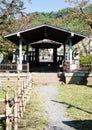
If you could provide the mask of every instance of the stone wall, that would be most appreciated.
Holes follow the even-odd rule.
[[[64,73],[65,81],[66,84],[78,84],[81,85],[79,84],[86,85],[91,85],[92,87],[92,73],[84,72],[73,72],[69,73]]]

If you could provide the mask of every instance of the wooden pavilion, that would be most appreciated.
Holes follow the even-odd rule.
[[[72,46],[76,44],[81,41],[81,40],[85,38],[85,36],[77,33],[66,30],[62,28],[59,28],[55,26],[44,24],[42,25],[30,28],[25,30],[10,34],[5,36],[5,38],[19,46],[19,71],[22,71],[22,46],[25,45],[26,45],[26,47],[27,57],[28,57],[29,46],[32,46],[30,47],[34,48],[35,52],[30,54],[33,56],[31,57],[35,57],[32,59],[35,59],[35,63],[38,64],[39,62],[39,49],[43,48],[44,49],[49,48],[53,49],[53,58],[54,56],[53,60],[54,66],[57,62],[57,48],[59,48],[63,43],[64,52],[63,56],[65,57],[63,59],[65,63],[66,59],[66,45],[69,45],[70,59],[69,57],[70,67],[72,64]],[[31,58],[27,58],[27,63],[33,62],[29,59]]]

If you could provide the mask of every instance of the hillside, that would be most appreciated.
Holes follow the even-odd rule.
[[[26,16],[24,16],[24,17],[12,20],[11,25],[10,23],[7,27],[7,33],[11,33],[14,32],[28,28],[39,25],[46,23],[46,24],[55,25],[55,26],[63,28],[69,30],[80,33],[85,34],[91,35],[92,31],[92,30],[91,26],[88,25],[90,25],[87,20],[89,19],[92,20],[92,4],[87,7],[83,9],[83,13],[85,14],[80,13],[82,12],[76,8],[67,8],[60,10],[56,12],[46,12],[48,13],[42,12],[35,12],[26,14]]]
[[[44,24],[44,23],[52,25],[66,29],[72,31],[87,35],[92,35],[92,27],[91,23],[92,19],[92,4],[87,7],[83,9],[83,14],[81,14],[80,10],[79,10],[76,8],[67,8],[60,10],[56,12],[46,12],[48,13],[42,12],[38,12],[30,13],[25,16],[21,18],[13,19],[10,21],[8,21],[8,24],[4,25],[4,29],[3,34],[4,35],[18,31],[23,30],[27,28],[28,28],[39,25]],[[13,43],[7,43],[1,36],[0,38],[0,43],[1,50],[6,58],[6,62],[7,61],[12,59],[12,49],[16,47]],[[7,52],[9,55],[9,57],[7,57]],[[8,44],[8,46],[6,45]]]
[[[28,27],[33,26],[39,25],[45,23],[57,26],[58,27],[59,27],[69,30],[80,33],[87,35],[91,35],[92,31],[92,29],[89,25],[89,24],[85,19],[85,17],[87,17],[86,19],[90,17],[91,21],[92,19],[92,5],[91,5],[87,7],[83,9],[83,10],[85,14],[84,20],[83,17],[80,15],[82,15],[80,11],[76,8],[67,8],[60,10],[57,12],[52,12],[48,13],[40,12],[42,13],[36,12],[27,14],[27,15],[31,21],[31,24],[30,22],[28,23]]]

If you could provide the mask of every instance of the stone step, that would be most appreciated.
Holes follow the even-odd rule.
[[[58,78],[57,73],[32,73],[32,78],[33,84],[59,84],[60,83]]]

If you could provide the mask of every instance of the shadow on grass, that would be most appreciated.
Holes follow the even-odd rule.
[[[92,130],[92,120],[73,120],[71,121],[63,121],[64,124],[71,127],[71,130],[72,130],[73,127],[75,130]],[[65,129],[61,127],[53,126],[48,130],[66,130],[66,127]],[[73,126],[72,124],[73,122]],[[71,122],[72,122],[72,123],[71,124]],[[67,130],[68,130],[68,129],[67,128]]]
[[[5,130],[6,129],[5,126],[5,117],[1,118],[0,119],[0,130]]]
[[[63,104],[67,105],[67,107],[68,109],[72,107],[85,112],[89,114],[92,114],[92,112],[88,111],[78,107],[65,102],[61,102],[54,100],[50,100],[54,102]]]
[[[88,85],[86,86],[92,88],[92,85]]]
[[[67,121],[63,121],[63,123],[67,125],[72,127],[71,122],[75,125],[73,127],[78,130],[92,130],[92,120],[91,119],[89,120],[75,120]],[[68,109],[72,107],[85,112],[89,114],[92,114],[92,112],[85,110],[75,106],[68,103],[55,101],[56,100],[50,100],[57,103],[59,103],[67,105],[67,107]],[[56,128],[56,130],[57,130],[57,129]]]
[[[73,120],[70,122],[74,123],[74,128],[78,130],[92,130],[92,120]],[[69,126],[71,125],[69,125],[70,123],[69,122],[71,121],[63,121],[63,123]]]

